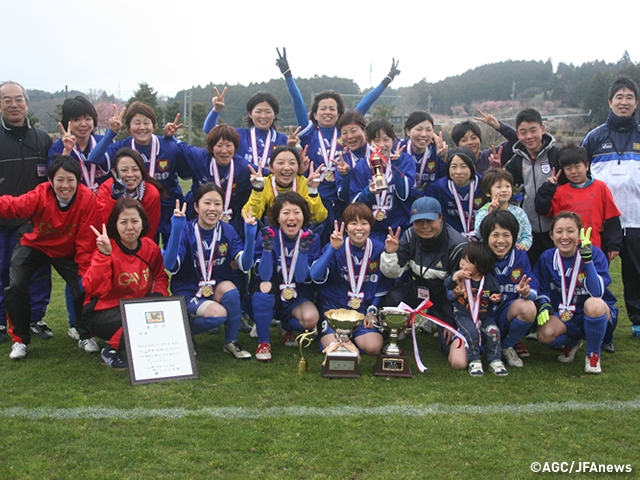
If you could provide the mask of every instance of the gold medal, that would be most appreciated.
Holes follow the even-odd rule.
[[[292,288],[288,287],[283,290],[282,297],[287,301],[289,301],[294,298],[294,292]]]
[[[222,221],[226,223],[229,223],[230,221],[230,217],[228,215],[224,214],[223,214],[221,218]]]
[[[352,309],[357,310],[361,307],[361,303],[359,299],[356,297],[352,297],[349,302],[349,305]]]
[[[213,295],[213,289],[211,285],[210,284],[206,284],[202,289],[202,296],[206,298],[207,298]]]
[[[571,321],[572,316],[571,312],[569,310],[565,310],[561,315],[561,320],[564,322],[568,322],[570,319]]]
[[[386,217],[385,212],[381,210],[379,210],[376,214],[376,221],[381,221],[385,219]]]
[[[334,173],[331,171],[326,171],[324,176],[324,180],[327,182],[333,182],[335,179]]]

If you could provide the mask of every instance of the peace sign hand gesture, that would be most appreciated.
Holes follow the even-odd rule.
[[[399,247],[399,241],[401,233],[401,227],[398,227],[395,233],[391,227],[388,227],[388,233],[387,237],[385,241],[385,251],[391,254],[397,252]]]
[[[500,124],[498,120],[491,114],[487,115],[479,109],[477,109],[477,112],[482,116],[480,117],[474,117],[474,120],[483,122],[484,123],[490,126],[496,130],[500,129]]]
[[[390,158],[388,159],[392,162],[396,162],[398,160],[405,149],[406,148],[406,144],[405,144],[390,154]]]
[[[337,152],[338,156],[340,160],[332,159],[332,161],[336,166],[337,170],[340,175],[345,176],[350,172],[351,168],[348,163],[344,160],[342,153],[343,152]]]
[[[338,221],[334,219],[334,230],[330,237],[330,241],[331,247],[335,250],[339,250],[344,243],[344,231],[345,225],[344,221],[338,229]]]
[[[448,146],[446,142],[443,138],[443,133],[441,130],[438,135],[433,135],[433,141],[436,147],[436,151],[438,156],[442,159],[446,159],[448,152]]]
[[[122,121],[127,107],[123,107],[119,115],[118,113],[116,104],[113,105],[114,112],[114,116],[110,118],[108,122],[109,124],[109,129],[118,134],[122,127]]]
[[[164,134],[166,137],[170,137],[175,136],[176,132],[182,127],[185,125],[182,123],[178,124],[179,119],[180,117],[180,113],[178,113],[175,118],[174,122],[172,123],[167,123],[164,127]]]
[[[532,279],[526,275],[523,275],[520,282],[519,283],[516,287],[515,289],[518,294],[523,298],[528,298],[530,294],[530,283]]]
[[[214,111],[219,113],[225,106],[225,98],[227,91],[226,85],[220,94],[216,86],[214,86],[215,95],[212,99],[213,109]]]
[[[183,205],[181,209],[180,204],[180,200],[176,198],[176,205],[173,214],[174,217],[185,217],[186,215],[187,202],[186,201]]]
[[[248,167],[250,171],[250,180],[253,189],[258,190],[262,190],[265,185],[265,181],[262,173],[262,169],[258,167],[257,171],[253,168],[252,164],[249,164]]]
[[[96,228],[91,225],[90,227],[96,236],[96,245],[99,252],[105,255],[110,255],[112,251],[112,247],[109,238],[107,234],[106,225],[102,223],[102,232],[98,231]]]
[[[287,78],[291,76],[291,73],[287,58],[286,57],[286,47],[283,47],[283,53],[281,54],[278,48],[276,49],[278,54],[278,59],[276,60],[276,64],[279,68],[282,74]]]
[[[249,206],[248,213],[243,209],[241,209],[241,213],[242,217],[244,220],[245,224],[250,225],[255,225],[257,224],[257,220],[254,215],[253,217],[252,207],[250,207]]]
[[[558,180],[562,172],[562,169],[559,169],[557,173],[556,172],[555,168],[552,168],[552,173],[550,177],[548,178],[548,182],[557,186]]]
[[[287,141],[287,146],[291,148],[296,148],[300,140],[299,139],[298,135],[301,130],[302,129],[299,125],[295,131],[294,131],[292,126],[289,126],[289,133]]]
[[[307,185],[309,189],[317,189],[317,188],[321,181],[322,173],[324,168],[324,164],[320,165],[317,169],[314,170],[314,165],[312,161],[309,165],[309,171],[307,181]],[[306,146],[304,151],[306,154]]]
[[[497,151],[495,147],[496,146],[492,146],[492,151],[488,159],[490,168],[497,169],[502,168],[502,163],[501,159],[504,146],[500,145]]]
[[[65,131],[64,127],[61,122],[57,122],[62,135],[62,140],[64,147],[62,155],[70,155],[72,151],[76,144],[76,140],[75,136],[71,132],[70,121],[67,126],[67,130]]]

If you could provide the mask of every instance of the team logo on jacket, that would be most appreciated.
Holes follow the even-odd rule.
[[[225,243],[223,243],[218,246],[218,251],[219,255],[223,257],[226,256],[228,245]]]
[[[586,276],[584,272],[580,272],[578,275],[578,280],[577,280],[579,285],[583,285],[585,280]]]
[[[543,174],[548,175],[551,171],[551,167],[548,161],[546,161],[541,163],[541,170]]]
[[[483,198],[479,197],[476,197],[474,200],[474,204],[478,209],[483,203]]]
[[[640,143],[633,143],[633,149],[636,150],[640,150]]]
[[[512,281],[516,283],[519,283],[522,276],[522,270],[519,268],[517,268],[512,270],[510,276]]]
[[[166,171],[169,165],[169,161],[166,159],[162,160],[161,159],[158,163],[158,166],[161,171]]]
[[[604,149],[612,149],[613,147],[612,143],[606,142],[602,144],[601,148]],[[635,149],[635,145],[634,143],[634,147]]]
[[[426,167],[428,172],[432,172],[435,170],[436,162],[434,161],[428,161]]]
[[[378,261],[371,261],[373,262],[369,262],[368,269],[370,273],[377,271],[378,267]]]

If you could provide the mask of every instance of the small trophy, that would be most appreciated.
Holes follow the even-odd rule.
[[[384,307],[379,310],[379,321],[383,328],[389,331],[390,337],[390,342],[382,350],[378,357],[373,373],[377,376],[387,376],[411,378],[412,376],[409,366],[407,357],[397,345],[398,333],[399,330],[405,328],[410,318],[410,312],[394,307]]]
[[[322,376],[325,378],[360,378],[359,365],[359,351],[350,341],[349,337],[352,331],[356,329],[364,320],[364,315],[354,310],[344,309],[332,309],[325,313],[327,320],[335,332],[335,335],[338,341],[327,348],[326,358],[322,366]]]
[[[309,347],[313,342],[314,337],[317,333],[317,329],[315,327],[312,331],[306,330],[304,333],[300,334],[296,337],[296,341],[298,342],[300,350],[300,359],[298,363],[298,373],[305,373],[308,369],[308,362],[303,353],[303,349]]]
[[[377,152],[372,155],[370,159],[370,163],[374,184],[374,190],[377,192],[388,190],[388,185],[383,172],[385,168],[385,164],[383,160]]]

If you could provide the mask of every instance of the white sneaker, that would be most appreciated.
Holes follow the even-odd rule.
[[[476,377],[483,376],[484,373],[483,370],[482,364],[480,360],[476,360],[471,362],[470,362],[468,366],[468,371],[471,376]]]
[[[593,353],[589,356],[585,356],[585,373],[593,374],[597,374],[601,373],[600,354]]]
[[[249,334],[251,338],[258,338],[257,327],[255,323],[254,323]]]
[[[501,360],[493,360],[490,364],[490,371],[497,376],[507,376],[508,372],[503,363]]]
[[[516,367],[523,367],[523,361],[519,357],[513,347],[509,347],[502,350],[502,354],[506,359],[509,366]]]
[[[79,333],[75,327],[70,327],[67,333],[69,337],[77,341],[81,339],[80,338]]]
[[[563,352],[558,357],[558,361],[562,363],[572,363],[575,358],[577,351],[582,347],[582,341],[579,341],[576,345],[572,347],[568,346],[563,346]]]
[[[228,353],[232,355],[237,359],[245,360],[251,358],[251,354],[244,349],[236,340],[230,343],[223,346],[223,352]]]
[[[101,350],[96,341],[94,337],[87,339],[78,341],[78,346],[80,349],[84,349],[85,352],[90,354],[93,353],[97,353]]]
[[[25,358],[29,350],[29,346],[22,343],[17,342],[13,344],[12,349],[10,355],[9,353],[9,358],[13,360],[19,360]]]

